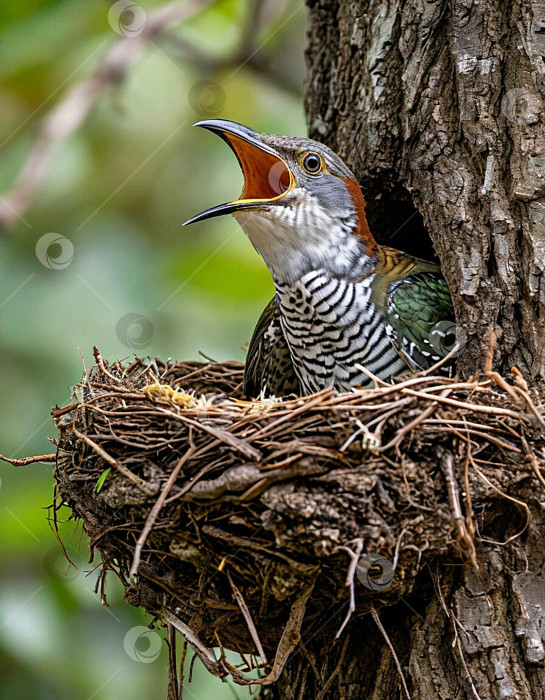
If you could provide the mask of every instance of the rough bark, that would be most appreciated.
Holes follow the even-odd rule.
[[[380,607],[380,620],[389,643],[370,614],[361,617],[351,624],[347,640],[331,649],[314,649],[305,657],[299,655],[290,661],[278,685],[264,697],[286,700],[312,699],[375,700],[466,700],[526,699],[539,700],[545,699],[544,646],[543,622],[545,611],[543,568],[545,557],[542,509],[532,509],[533,524],[528,539],[514,547],[484,547],[476,552],[480,569],[476,571],[469,565],[446,564],[422,577],[419,591],[391,607]],[[396,653],[409,696],[402,687],[392,650]]]
[[[310,135],[334,148],[353,169],[365,192],[370,222],[378,240],[419,255],[437,255],[454,297],[457,321],[467,333],[467,344],[457,367],[465,377],[483,368],[491,332],[497,332],[494,367],[505,374],[516,364],[528,381],[541,384],[545,375],[545,92],[545,3],[528,0],[387,0],[307,0],[310,16],[307,106]],[[276,688],[264,691],[263,698],[370,698],[380,700],[410,697],[414,700],[522,698],[545,698],[543,503],[535,499],[530,505],[530,526],[525,537],[504,545],[490,545],[500,532],[479,533],[483,543],[477,550],[478,571],[468,564],[439,566],[422,579],[421,587],[410,599],[380,609],[381,632],[370,613],[351,622],[347,640],[326,650],[315,648],[290,660]],[[392,648],[407,682],[403,689]],[[505,512],[496,518],[500,531],[507,517]]]
[[[468,334],[467,346],[458,364],[465,375],[481,369],[490,331],[497,331],[495,366],[505,372],[514,364],[529,378],[545,377],[545,281],[543,274],[545,263],[545,2],[534,0],[388,0],[310,0],[310,41],[307,53],[310,73],[307,100],[310,135],[332,146],[353,169],[365,190],[372,227],[379,241],[417,253],[430,253],[430,237],[454,296],[458,322]]]

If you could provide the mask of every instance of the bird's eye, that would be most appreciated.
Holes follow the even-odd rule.
[[[312,152],[307,152],[303,157],[301,161],[302,166],[305,171],[309,174],[315,175],[321,172],[323,168],[323,161],[319,154]]]

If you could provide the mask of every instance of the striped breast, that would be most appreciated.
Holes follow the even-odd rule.
[[[245,365],[243,386],[245,394],[248,398],[273,395],[279,397],[291,394],[301,395],[301,389],[294,368],[286,338],[281,326],[280,313],[274,297],[263,311],[254,331],[249,347]]]
[[[277,302],[279,308],[282,327],[288,344],[296,374],[305,393],[311,393],[330,386],[346,391],[354,386],[370,384],[370,379],[356,365],[362,365],[381,379],[387,379],[401,372],[407,368],[391,341],[387,330],[388,323],[383,314],[376,308],[371,299],[374,273],[359,281],[335,278],[320,270],[308,273],[294,284],[288,285],[276,284]]]

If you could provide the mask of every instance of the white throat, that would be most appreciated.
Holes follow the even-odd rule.
[[[276,283],[293,284],[309,271],[321,269],[329,271],[335,277],[358,275],[371,261],[365,253],[365,244],[353,232],[356,225],[355,213],[347,212],[345,217],[333,217],[321,207],[302,201],[309,196],[303,189],[297,189],[298,204],[294,206],[273,205],[257,210],[240,210],[233,215],[267,265]]]

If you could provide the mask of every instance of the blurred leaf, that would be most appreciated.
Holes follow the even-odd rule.
[[[274,292],[270,275],[261,258],[257,256],[251,258],[241,255],[236,244],[226,246],[217,252],[217,246],[213,244],[205,248],[200,246],[187,252],[181,257],[171,260],[166,271],[172,279],[177,281],[190,280],[192,287],[217,299],[220,304],[223,299],[240,300],[266,297]]]
[[[182,231],[181,222],[199,210],[238,195],[243,180],[233,154],[213,136],[190,127],[202,116],[189,104],[189,91],[198,81],[213,80],[225,90],[225,103],[217,117],[234,119],[271,133],[305,134],[303,103],[248,66],[206,72],[183,60],[174,39],[188,39],[210,56],[226,57],[236,47],[254,0],[218,0],[184,26],[172,27],[173,42],[156,39],[137,60],[124,81],[101,97],[80,129],[55,152],[55,160],[33,204],[9,235],[0,239],[0,378],[3,392],[0,407],[0,452],[13,456],[49,453],[55,432],[49,417],[52,405],[70,402],[70,389],[93,362],[92,345],[97,345],[108,360],[133,356],[136,350],[115,332],[120,316],[136,312],[149,318],[155,330],[153,341],[139,353],[186,360],[204,351],[220,359],[244,359],[243,346],[273,289],[269,272],[233,219],[220,220]],[[78,555],[78,569],[52,573],[45,559],[59,548],[47,520],[54,487],[52,467],[38,464],[17,470],[0,464],[0,530],[2,537],[0,620],[0,698],[22,697],[31,700],[110,700],[119,696],[142,700],[166,697],[165,658],[153,664],[135,664],[124,651],[123,638],[132,626],[149,624],[150,617],[123,602],[124,588],[114,576],[108,576],[108,609],[94,593],[97,560],[88,564],[88,541],[81,524],[68,519],[69,508],[58,513],[62,542]],[[4,5],[0,22],[0,155],[0,196],[13,184],[45,115],[67,94],[67,90],[95,68],[105,49],[120,38],[108,24],[108,11],[114,0],[21,0]],[[284,9],[270,2],[272,26],[264,26],[257,35],[259,55],[299,77],[304,43],[304,9],[285,22],[301,0],[290,0]],[[48,232],[58,232],[74,245],[74,259],[66,269],[50,270],[37,259],[35,245]],[[187,696],[232,700],[230,685],[214,678],[197,662]],[[148,14],[167,0],[148,0],[140,3]],[[104,470],[94,487],[101,490],[109,470]],[[250,697],[247,691],[238,689],[239,698]]]

